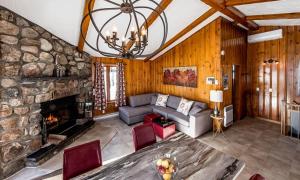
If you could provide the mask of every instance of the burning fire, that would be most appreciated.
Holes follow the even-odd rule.
[[[58,118],[51,114],[46,118],[48,124],[50,124],[58,122]]]

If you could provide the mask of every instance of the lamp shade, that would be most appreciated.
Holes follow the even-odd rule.
[[[223,102],[223,91],[219,90],[211,90],[210,93],[210,101],[213,102]]]

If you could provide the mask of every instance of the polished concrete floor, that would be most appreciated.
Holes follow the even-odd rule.
[[[300,141],[296,139],[287,137],[280,135],[280,127],[279,125],[251,118],[245,118],[224,131],[224,134],[213,137],[211,132],[197,138],[202,142],[207,144],[227,154],[234,156],[239,159],[245,161],[246,166],[238,178],[240,180],[248,180],[250,176],[256,173],[260,173],[268,179],[273,180],[296,180],[300,180]],[[109,127],[115,129],[116,132],[114,136],[110,139],[102,150],[104,160],[104,164],[134,152],[133,143],[131,133],[131,128],[117,118],[106,119],[108,120],[97,121],[99,132],[104,128]],[[38,172],[33,169],[30,171],[26,168],[10,178],[11,179],[28,179],[42,175],[43,175],[42,171],[38,176],[33,172]],[[53,171],[53,166],[58,169],[62,167],[62,162],[50,160],[41,166],[43,170],[51,169]],[[82,136],[82,138],[96,138],[92,136],[105,136],[106,133],[102,133],[98,135],[94,133],[90,134]],[[100,137],[106,139],[110,138]]]

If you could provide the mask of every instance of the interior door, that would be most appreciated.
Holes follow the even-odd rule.
[[[241,90],[240,84],[241,85],[240,79],[241,75],[240,66],[238,65],[233,65],[232,68],[232,101],[234,112],[233,111],[233,116],[235,121],[241,119]]]

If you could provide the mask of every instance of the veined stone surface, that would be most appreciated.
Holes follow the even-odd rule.
[[[1,52],[0,57],[1,55],[1,59],[7,62],[19,62],[21,55],[21,51],[16,48],[15,47],[4,44],[1,44],[1,50],[0,50]]]
[[[235,177],[245,165],[245,163],[231,156],[217,150],[205,144],[182,133],[178,133],[167,140],[156,143],[146,148],[142,149],[119,160],[86,173],[75,178],[76,179],[98,179],[107,180],[112,179],[149,180],[160,179],[160,178],[155,166],[157,160],[166,154],[170,154],[172,157],[176,157],[176,161],[178,162],[178,170],[173,180],[189,179],[200,180],[214,180],[218,179],[229,180],[234,179]]]

